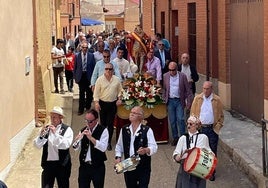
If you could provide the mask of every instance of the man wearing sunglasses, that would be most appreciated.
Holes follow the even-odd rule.
[[[104,68],[105,72],[103,75],[98,78],[96,82],[93,96],[95,104],[95,109],[99,112],[100,116],[100,120],[101,124],[105,127],[108,127],[109,135],[108,148],[107,148],[110,152],[112,149],[111,142],[113,134],[114,128],[114,120],[117,110],[117,106],[122,104],[121,97],[121,93],[122,87],[120,79],[117,76],[113,75],[114,68],[112,64],[111,63],[107,63]]]
[[[190,109],[193,97],[185,74],[178,71],[178,67],[177,63],[173,61],[169,63],[168,68],[169,72],[165,73],[163,76],[163,98],[167,106],[168,112],[169,123],[171,127],[173,140],[171,144],[173,147],[177,144],[179,137],[185,133],[185,127],[186,127],[184,115],[184,109],[186,106],[186,109]]]
[[[113,66],[113,72],[121,81],[121,77],[117,63],[114,63],[116,62],[110,60],[110,51],[106,49],[106,50],[103,51],[103,60],[99,61],[98,62],[95,67],[92,75],[91,82],[91,86],[93,93],[94,91],[96,81],[98,78],[99,77],[104,74],[105,70],[105,67],[107,63],[111,63]]]
[[[90,187],[91,180],[94,187],[104,187],[105,171],[105,163],[104,163],[107,159],[105,152],[107,147],[108,139],[109,135],[107,129],[98,123],[98,112],[92,108],[91,110],[87,111],[85,117],[85,122],[86,126],[81,129],[75,140],[79,143],[75,145],[73,144],[74,149],[76,150],[80,149],[80,154],[79,159],[80,163],[78,180],[79,188],[86,188]]]

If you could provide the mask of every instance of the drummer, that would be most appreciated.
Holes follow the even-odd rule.
[[[177,162],[181,164],[178,173],[176,181],[176,188],[205,188],[206,186],[206,180],[195,176],[188,173],[184,171],[183,167],[184,161],[187,158],[189,150],[195,147],[200,148],[204,148],[210,152],[212,152],[209,146],[209,144],[208,137],[204,134],[199,133],[198,130],[200,128],[201,124],[200,120],[196,117],[192,115],[188,118],[187,123],[187,127],[188,133],[185,134],[180,137],[176,147],[173,153],[173,159]]]

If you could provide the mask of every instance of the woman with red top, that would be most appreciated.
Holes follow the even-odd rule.
[[[66,55],[65,69],[66,83],[67,81],[68,90],[69,92],[73,92],[73,73],[75,58],[75,54],[73,53],[74,51],[74,47],[70,46],[68,49],[68,51]]]

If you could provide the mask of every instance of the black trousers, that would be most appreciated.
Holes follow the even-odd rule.
[[[127,188],[148,188],[149,183],[150,179],[151,168],[137,168],[136,170],[130,171],[125,172],[124,175],[125,183]]]
[[[66,81],[67,85],[69,91],[71,91],[73,87],[73,71],[71,70],[65,70]]]
[[[213,127],[202,127],[201,131],[202,129],[201,133],[205,134],[208,137],[209,141],[209,145],[214,154],[217,156],[217,149],[219,137],[217,133],[214,132]],[[217,170],[214,170],[213,175],[215,175],[215,171]]]
[[[64,67],[53,67],[53,71],[54,81],[55,90],[58,90],[58,77],[60,80],[60,90],[62,91],[64,90],[63,85],[63,79],[64,71]]]
[[[54,186],[55,179],[57,180],[58,188],[69,188],[69,179],[71,172],[71,164],[68,165],[64,167],[57,161],[50,161],[52,162],[47,162],[45,167],[43,167],[42,177],[41,182],[42,180],[42,188],[53,188]]]
[[[89,188],[92,180],[94,188],[102,188],[104,187],[105,173],[105,167],[104,163],[102,164],[97,166],[86,164],[84,164],[80,165],[79,169],[79,173],[78,180],[79,188]]]
[[[110,144],[112,139],[114,128],[114,121],[117,110],[116,101],[112,102],[108,102],[102,101],[100,99],[99,103],[101,108],[100,113],[100,121],[101,125],[108,128],[109,136],[108,144],[109,142]]]
[[[79,107],[78,111],[80,112],[84,112],[84,108],[89,109],[91,108],[91,104],[93,99],[93,93],[90,87],[90,82],[87,78],[87,77],[86,73],[83,73],[82,77],[79,83],[78,82],[79,90]]]

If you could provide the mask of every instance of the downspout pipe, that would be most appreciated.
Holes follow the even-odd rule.
[[[35,122],[35,126],[37,127],[39,126],[38,107],[38,86],[37,79],[38,81],[37,74],[37,51],[38,47],[37,34],[37,29],[36,6],[36,1],[34,0],[32,0],[33,13],[32,17],[33,15],[33,61],[34,79],[34,110]]]
[[[210,47],[209,42],[210,44],[210,24],[209,9],[209,0],[206,0],[206,6],[207,20],[206,35],[206,60],[207,58],[206,65],[206,80],[209,81],[210,79]]]

